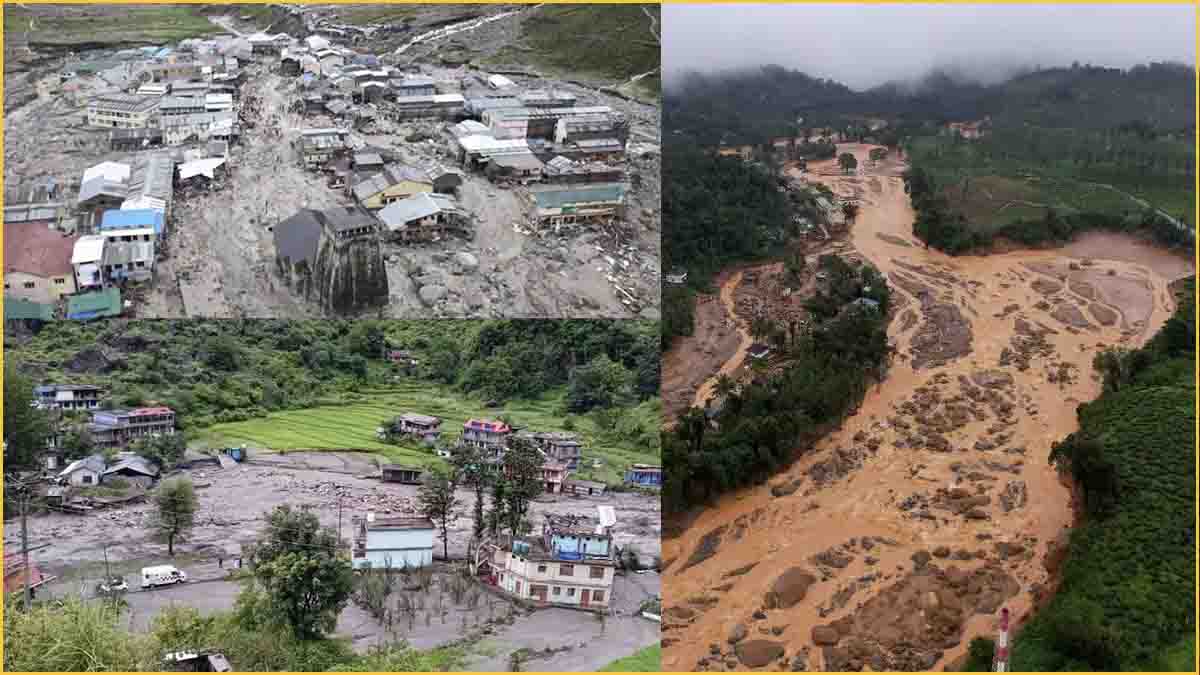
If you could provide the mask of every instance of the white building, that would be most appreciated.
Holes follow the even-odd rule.
[[[353,553],[353,566],[357,569],[368,567],[373,569],[392,568],[416,568],[432,564],[435,529],[433,521],[427,518],[378,518],[369,513],[365,519],[356,519]]]
[[[74,486],[94,486],[99,484],[102,475],[106,468],[106,463],[102,455],[93,455],[86,458],[74,461],[58,474],[59,481],[64,481]]]
[[[81,291],[102,287],[102,273],[101,269],[106,238],[102,235],[86,235],[77,240],[74,246],[71,262],[76,279],[76,286]]]
[[[513,541],[510,546],[496,549],[491,560],[494,581],[499,588],[517,598],[541,604],[570,606],[588,609],[602,609],[610,607],[616,566],[611,530],[615,520],[611,507],[601,507],[601,520],[599,524],[571,517],[547,516],[541,537],[531,536]]]
[[[89,102],[87,112],[87,122],[89,126],[111,128],[146,128],[157,115],[160,98],[156,96],[142,96],[123,94],[109,94],[95,97]]]

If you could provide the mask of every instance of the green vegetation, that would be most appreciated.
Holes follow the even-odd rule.
[[[197,501],[192,482],[187,477],[165,481],[159,486],[154,497],[153,525],[155,534],[167,543],[169,556],[174,556],[174,544],[178,541],[184,541],[194,524]]]
[[[1014,179],[987,176],[976,181],[966,178],[953,188],[940,188],[931,174],[919,166],[915,166],[904,173],[905,186],[916,212],[913,233],[928,245],[953,255],[985,249],[998,237],[1032,246],[1064,243],[1087,230],[1106,230],[1150,238],[1168,248],[1186,248],[1193,245],[1192,229],[1188,226],[1180,227],[1161,214],[1128,201],[1120,213],[1110,200],[1095,200],[1086,212],[1068,207],[1060,211],[1051,204],[1030,202],[1027,197],[1046,199],[1048,193],[1039,193],[1038,189],[1053,189],[1055,184],[1047,182],[1037,189]],[[1107,199],[1116,194],[1109,190],[1097,188]],[[1111,211],[1094,210],[1108,207]],[[1010,214],[1000,218],[1000,212]]]
[[[522,41],[530,48],[516,53],[506,49],[490,59],[494,62],[520,63],[528,62],[568,75],[591,74],[624,82],[637,75],[655,73],[640,80],[638,84],[655,94],[660,90],[660,46],[657,37],[661,28],[660,8],[657,4],[587,5],[546,5],[530,13],[522,22]]]
[[[1193,670],[1195,651],[1195,447],[1194,442],[1195,408],[1195,286],[1192,278],[1175,315],[1145,348],[1134,353],[1115,354],[1096,360],[1105,366],[1106,391],[1097,400],[1079,407],[1080,430],[1054,446],[1049,458],[1078,482],[1086,497],[1087,520],[1071,533],[1069,554],[1061,571],[1062,584],[1053,600],[1017,635],[1012,651],[1012,671],[1145,670]]]
[[[386,24],[405,23],[414,20],[418,7],[390,4],[354,4],[337,7],[338,20],[345,23],[355,25]]]
[[[149,44],[157,45],[226,32],[205,18],[203,5],[165,5],[122,5],[118,7],[99,5],[70,5],[16,6],[6,7],[4,13],[4,32],[15,41],[35,43],[54,45],[92,44],[96,45]]]
[[[36,466],[38,454],[43,448],[51,427],[44,411],[33,408],[35,383],[10,364],[6,362],[4,376],[4,467],[6,474],[29,470]]]
[[[629,656],[617,660],[601,668],[597,672],[661,672],[661,655],[662,651],[661,644],[645,648]]]
[[[791,232],[788,200],[777,188],[777,183],[765,170],[737,159],[704,153],[689,145],[672,143],[665,146],[663,162],[663,269],[686,268],[691,288],[701,289],[707,286],[716,272],[733,263],[765,257],[786,240]],[[690,334],[692,327],[693,299],[690,291],[670,287],[664,295],[663,345],[675,336]]]
[[[657,397],[659,366],[657,323],[634,321],[247,321],[211,322],[185,321],[129,321],[87,326],[72,322],[54,322],[32,335],[11,336],[4,346],[15,373],[37,374],[38,382],[85,383],[105,387],[110,406],[162,404],[177,410],[179,427],[192,439],[217,447],[235,443],[270,449],[341,449],[374,452],[396,461],[427,465],[440,461],[424,446],[386,443],[376,438],[376,428],[404,411],[442,416],[446,433],[453,436],[472,417],[504,418],[528,428],[551,431],[572,427],[584,438],[586,456],[603,460],[601,468],[586,462],[578,476],[616,484],[628,462],[657,463],[660,402]],[[406,351],[418,364],[394,364],[385,358],[389,349]],[[169,459],[171,449],[150,448]]]
[[[663,494],[664,510],[680,511],[736,488],[767,479],[792,459],[796,446],[814,441],[860,402],[871,379],[881,379],[888,364],[886,317],[890,293],[885,279],[871,266],[854,267],[835,256],[821,256],[819,268],[829,276],[822,289],[805,304],[815,323],[808,329],[793,323],[782,326],[763,316],[750,327],[757,338],[774,346],[770,371],[758,360],[752,381],[739,383],[728,377],[720,378],[713,389],[718,406],[711,410],[689,409],[674,429],[664,434],[664,463],[673,469],[667,476]],[[859,297],[878,301],[878,309],[850,304]]]

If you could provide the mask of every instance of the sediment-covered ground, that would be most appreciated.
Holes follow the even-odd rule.
[[[853,250],[887,274],[898,308],[888,333],[898,352],[886,379],[870,390],[857,413],[767,484],[732,494],[694,516],[687,530],[663,543],[665,561],[664,669],[672,670],[934,670],[960,658],[973,635],[993,635],[1001,606],[1020,620],[1047,594],[1073,514],[1071,490],[1047,462],[1050,445],[1076,429],[1075,407],[1100,392],[1090,362],[1105,346],[1138,346],[1158,329],[1174,309],[1168,283],[1191,272],[1190,265],[1131,239],[1089,234],[1067,248],[952,258],[919,245],[910,235],[913,216],[899,173],[903,166],[894,160],[845,177],[830,163],[811,163],[810,174],[840,194],[861,197],[863,206],[850,234]],[[838,152],[852,151],[866,168],[869,145],[845,145]]]

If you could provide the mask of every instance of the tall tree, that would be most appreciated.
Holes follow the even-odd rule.
[[[856,158],[852,153],[846,152],[838,156],[838,163],[843,172],[847,174],[852,173],[857,167],[858,163]]]
[[[448,530],[450,522],[454,520],[458,503],[456,494],[457,472],[440,467],[436,467],[427,471],[419,490],[418,499],[423,514],[439,527],[443,544],[444,559],[448,561]]]
[[[47,412],[34,406],[33,382],[19,372],[11,362],[5,365],[4,390],[4,471],[8,473],[32,470],[37,466],[38,457],[45,447],[51,428]]]
[[[197,501],[191,481],[185,477],[163,482],[159,487],[154,499],[155,508],[153,524],[154,530],[158,536],[166,541],[169,555],[173,557],[175,543],[186,539],[194,523]]]
[[[348,559],[339,553],[338,535],[329,528],[321,527],[316,515],[306,509],[294,509],[289,505],[281,505],[267,515],[267,527],[259,541],[248,549],[253,573],[252,586],[243,592],[246,598],[239,598],[239,602],[250,608],[245,614],[256,617],[261,616],[289,627],[297,638],[304,640],[316,639],[335,628],[338,615],[348,602],[353,590],[353,569]]]
[[[529,503],[544,491],[541,468],[545,460],[544,456],[531,442],[516,438],[503,457],[505,515],[507,528],[513,537],[520,535],[528,512]]]
[[[476,540],[481,539],[487,527],[485,516],[485,492],[491,481],[491,471],[481,452],[476,448],[468,446],[461,449],[453,455],[453,462],[462,483],[472,489],[474,495],[473,518],[473,535]]]

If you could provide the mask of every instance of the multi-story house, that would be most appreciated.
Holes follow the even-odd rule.
[[[99,445],[106,446],[122,446],[134,440],[152,436],[171,435],[175,433],[175,413],[171,408],[159,406],[130,409],[96,410],[92,415],[92,421],[88,426],[88,430]]]
[[[492,580],[498,587],[516,598],[541,604],[567,606],[598,610],[606,609],[612,601],[612,588],[617,565],[611,532],[611,524],[590,526],[591,522],[580,518],[547,515],[541,535],[518,538],[494,551],[491,561],[493,571]]]
[[[377,518],[372,513],[363,519],[355,519],[355,535],[352,560],[355,568],[387,569],[416,568],[432,564],[435,529],[433,521],[427,518]]]
[[[464,423],[463,433],[460,438],[461,443],[499,454],[506,446],[512,433],[512,428],[506,423],[499,421],[471,419]]]
[[[124,94],[108,94],[97,97],[89,102],[87,113],[88,126],[114,128],[146,128],[157,117],[161,98],[154,96],[143,96]]]
[[[34,388],[35,397],[38,406],[44,409],[79,410],[94,410],[99,408],[103,391],[100,387],[88,385],[41,385]]]

